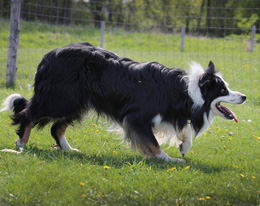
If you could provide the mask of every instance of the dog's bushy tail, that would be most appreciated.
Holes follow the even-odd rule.
[[[27,106],[29,102],[28,100],[19,94],[15,93],[7,97],[3,104],[2,103],[3,107],[0,111],[1,112],[9,110],[10,110],[14,113],[9,117],[13,120],[12,121],[11,125],[20,125],[19,130],[18,128],[17,133],[20,137],[23,133],[22,128],[23,128],[24,120],[28,118],[25,117],[25,111]],[[28,121],[27,119],[26,123]]]

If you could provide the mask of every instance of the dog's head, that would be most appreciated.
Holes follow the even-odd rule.
[[[206,110],[211,111],[214,116],[219,116],[225,119],[238,121],[235,114],[229,109],[221,104],[223,102],[231,104],[240,104],[244,103],[246,99],[245,95],[235,91],[230,90],[227,83],[224,80],[219,73],[216,72],[214,63],[210,61],[208,66],[205,71],[202,68],[199,64],[194,63],[191,65],[192,69],[191,74],[189,83],[189,93],[194,102],[195,106],[204,106]],[[192,86],[194,88],[190,88]]]

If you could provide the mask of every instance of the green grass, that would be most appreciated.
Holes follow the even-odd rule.
[[[186,68],[189,61],[195,60],[206,66],[209,60],[213,60],[231,87],[247,94],[249,101],[245,105],[231,106],[239,119],[239,124],[217,118],[209,131],[196,140],[190,151],[185,158],[188,162],[184,164],[165,163],[157,160],[144,160],[140,154],[131,151],[127,144],[123,144],[119,134],[106,132],[107,126],[102,118],[96,122],[96,118],[86,119],[82,124],[68,129],[67,138],[72,146],[79,149],[81,153],[62,152],[51,147],[55,141],[51,138],[49,126],[40,131],[33,130],[26,152],[22,154],[0,153],[0,205],[222,205],[260,205],[260,141],[256,137],[260,137],[259,118],[259,81],[260,77],[259,64],[259,45],[255,45],[255,53],[247,52],[248,36],[231,36],[225,39],[213,39],[186,37],[184,53],[179,51],[179,36],[153,33],[126,33],[108,28],[105,38],[105,48],[125,56],[141,61],[157,61],[170,67],[179,66]],[[26,91],[26,85],[33,82],[33,78],[37,65],[41,59],[43,54],[52,49],[77,41],[88,41],[97,46],[99,41],[99,31],[91,28],[53,26],[37,23],[22,23],[19,52],[17,83],[22,85],[23,91],[18,85],[14,90],[4,89],[8,39],[8,25],[7,21],[0,21],[0,100],[3,101],[7,95],[17,92],[28,98],[32,96],[31,92]],[[7,148],[14,149],[14,144],[16,137],[15,128],[7,126],[10,122],[8,117],[9,113],[0,113],[0,149]],[[173,157],[181,157],[178,148],[163,146],[164,151]],[[103,166],[110,166],[106,171]]]

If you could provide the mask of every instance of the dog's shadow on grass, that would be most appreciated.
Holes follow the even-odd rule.
[[[144,159],[142,156],[133,154],[116,155],[100,154],[88,154],[84,152],[66,152],[61,150],[49,149],[40,149],[37,147],[31,147],[25,151],[25,154],[32,156],[36,156],[41,161],[49,162],[60,161],[66,160],[75,162],[79,164],[86,164],[103,166],[106,165],[119,169],[126,165],[142,168],[147,168],[151,167],[157,170],[170,170],[176,166],[179,170],[196,170],[205,173],[209,174],[216,173],[220,173],[220,172],[233,169],[232,167],[228,167],[221,165],[217,166],[213,164],[207,164],[203,162],[187,158],[185,158],[186,162],[185,164],[181,163],[169,162],[165,162],[160,160],[154,159]]]
[[[123,156],[113,155],[93,154],[89,154],[85,152],[79,152],[65,151],[58,149],[40,149],[36,147],[31,147],[24,151],[28,155],[32,155],[38,157],[40,160],[48,162],[67,160],[73,161],[77,163],[84,164],[103,165],[108,164],[112,164],[117,167],[121,166],[127,162],[133,164],[136,162],[140,162],[144,159],[140,156],[128,155]]]

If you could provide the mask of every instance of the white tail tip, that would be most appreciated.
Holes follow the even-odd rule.
[[[13,105],[15,100],[23,97],[19,94],[15,93],[16,94],[13,94],[7,97],[3,104],[2,105],[3,107],[0,111],[1,112],[9,110],[12,110],[14,105]]]

